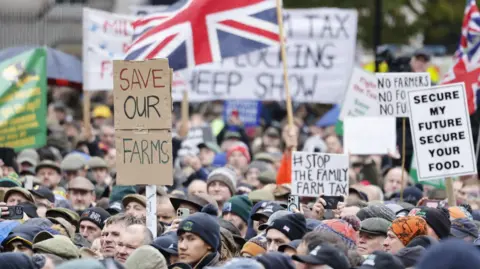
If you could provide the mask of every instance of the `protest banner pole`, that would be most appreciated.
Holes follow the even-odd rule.
[[[276,3],[277,12],[277,16],[279,28],[279,33],[281,53],[281,57],[283,65],[283,73],[284,83],[286,98],[286,102],[287,114],[288,124],[292,129],[293,125],[293,113],[292,102],[290,92],[288,77],[287,58],[285,41],[284,32],[283,15],[282,10],[282,0],[277,0]],[[295,150],[297,149],[292,149]]]
[[[86,139],[90,140],[91,132],[91,120],[90,122],[91,114],[90,116],[91,107],[90,92],[84,89],[83,96],[84,99],[83,114],[84,128]]]
[[[445,183],[446,190],[448,203],[449,206],[456,206],[456,202],[455,195],[453,188],[453,181],[451,177],[447,177],[449,178],[446,178]]]
[[[404,118],[402,118],[402,138],[401,161],[401,182],[400,201],[404,202],[403,201],[404,183],[405,164],[406,160],[406,119]]]
[[[157,213],[157,186],[155,185],[147,185],[146,188],[146,192],[145,192],[147,200],[147,213],[146,217],[147,227],[153,235],[153,239],[157,237],[157,216],[156,211]]]
[[[189,126],[189,108],[188,97],[188,93],[185,89],[185,91],[183,91],[183,96],[181,106],[181,126],[179,132],[180,137],[186,137],[188,133],[189,129],[188,124]]]

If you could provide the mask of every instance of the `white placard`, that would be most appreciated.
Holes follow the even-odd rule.
[[[396,152],[396,119],[393,117],[346,117],[344,120],[344,152],[350,154],[366,155],[373,154],[382,154],[382,155]]]
[[[375,74],[371,73],[360,68],[357,67],[353,69],[352,74],[342,107],[339,120],[343,121],[345,117],[366,116],[379,116],[378,94],[376,88],[377,80]]]
[[[344,154],[332,154],[303,152],[293,152],[292,157],[292,172],[291,176],[292,180],[292,195],[310,197],[319,197],[320,195],[339,196],[348,195],[348,186],[349,182],[348,177],[349,162],[348,155]]]
[[[315,8],[307,9],[284,10],[285,33],[287,40],[287,52],[291,95],[294,101],[310,103],[338,103],[342,101],[354,61],[357,31],[357,11],[352,9]],[[189,102],[201,102],[215,100],[248,100],[281,101],[285,99],[282,63],[280,59],[280,48],[276,46],[227,59],[222,62],[202,65],[192,69],[175,72],[172,95],[174,101],[181,101],[183,90],[189,90]],[[84,10],[84,86],[86,90],[111,90],[113,86],[111,77],[112,67],[111,60],[124,57],[124,43],[129,44],[133,30],[130,28],[119,31],[120,35],[115,35],[116,31],[104,33],[103,31],[91,32],[91,25],[116,25],[120,25],[133,20],[135,16],[127,16],[89,9]],[[103,40],[107,40],[108,46],[103,50],[99,45]]]
[[[410,90],[427,88],[431,86],[431,79],[429,73],[425,72],[426,73],[376,73],[380,116],[407,117],[409,116],[407,96],[406,92]]]
[[[476,162],[466,95],[465,87],[464,83],[451,84],[433,87],[428,89],[416,90],[412,90],[407,93],[408,97],[408,101],[411,109],[410,116],[410,122],[417,163],[418,176],[419,180],[425,180],[475,174],[477,173]]]

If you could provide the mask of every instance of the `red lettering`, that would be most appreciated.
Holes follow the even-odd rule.
[[[111,66],[112,62],[109,60],[105,61],[102,61],[101,66],[101,73],[100,75],[102,80],[104,78],[107,68],[111,70]],[[109,75],[111,76],[111,71]]]
[[[126,81],[127,85],[126,87],[122,87],[122,85],[120,85],[121,90],[125,91],[130,88],[130,84],[128,79],[123,77],[124,70],[125,71],[129,70],[127,68],[123,68],[120,72],[120,80],[125,81]]]
[[[136,69],[133,69],[132,77],[132,81],[131,88],[133,88],[135,84],[139,84],[138,85],[140,88],[141,90],[141,86],[140,81],[138,76],[139,76],[138,74],[140,71]]]
[[[128,22],[124,20],[108,21],[106,20],[103,25],[103,31],[106,32],[110,30],[114,33],[120,35],[128,36],[128,28],[129,24]]]
[[[156,72],[160,72],[164,70],[158,69],[154,69],[150,71],[153,73],[153,87],[156,88],[163,88],[166,86],[162,84],[158,85],[156,82],[157,79],[161,79],[163,77],[159,76],[158,76],[154,73]]]

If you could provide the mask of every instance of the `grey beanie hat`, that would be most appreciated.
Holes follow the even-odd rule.
[[[207,181],[207,186],[211,184],[213,182],[218,181],[224,183],[229,189],[232,195],[233,196],[236,192],[236,176],[235,172],[231,169],[226,167],[222,167],[214,170],[209,174]]]

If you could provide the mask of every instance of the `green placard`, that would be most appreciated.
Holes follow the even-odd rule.
[[[415,183],[419,183],[425,185],[429,185],[439,189],[445,189],[444,179],[435,179],[427,181],[419,181],[418,177],[417,170],[416,156],[414,155],[412,159],[410,171],[410,175],[412,179]]]
[[[13,148],[18,151],[27,148],[37,148],[46,145],[47,128],[46,123],[47,119],[47,89],[46,66],[46,51],[42,48],[28,51],[0,63],[0,146]]]

